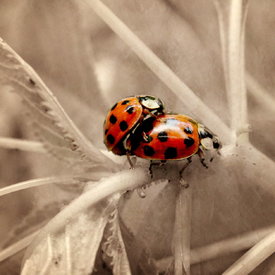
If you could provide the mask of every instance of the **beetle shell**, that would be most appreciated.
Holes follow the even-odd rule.
[[[182,159],[190,157],[198,152],[200,144],[200,139],[198,131],[198,123],[186,116],[177,114],[167,114],[165,115],[161,115],[156,118],[151,118],[143,122],[129,141],[132,151],[131,149],[132,154],[145,159],[154,160],[159,160]]]
[[[142,106],[139,101],[137,97],[130,97],[121,100],[114,105],[108,113],[106,119],[104,123],[104,142],[107,148],[112,151],[116,154],[121,155],[126,153],[123,147],[120,143],[131,130],[139,121],[141,118],[143,110]]]

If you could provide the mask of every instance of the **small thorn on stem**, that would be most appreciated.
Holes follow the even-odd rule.
[[[143,186],[139,188],[137,188],[137,194],[138,194],[140,198],[145,198],[146,197],[145,188],[145,187]]]

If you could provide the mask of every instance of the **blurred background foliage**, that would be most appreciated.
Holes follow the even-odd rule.
[[[35,69],[54,93],[72,119],[92,142],[103,149],[102,136],[102,124],[107,110],[117,99],[135,94],[150,94],[159,96],[165,103],[166,109],[175,112],[190,114],[191,110],[183,110],[181,104],[132,51],[111,29],[86,6],[75,0],[55,0],[51,1],[41,0],[0,0],[0,36]],[[213,2],[209,0],[184,1],[174,0],[119,0],[115,1],[105,0],[106,5],[136,34],[224,121],[229,124],[228,104],[225,89],[217,15]],[[275,2],[271,0],[260,1],[250,0],[246,28],[246,42],[245,47],[246,69],[274,99],[275,43],[274,29],[275,25]],[[67,170],[46,156],[10,150],[0,149],[0,182],[1,186],[32,178],[62,173]],[[47,195],[43,195],[46,189],[40,188],[38,192],[26,191],[8,196],[0,201],[1,226],[0,231],[1,236],[17,225],[19,220],[30,212],[35,207],[29,196],[35,199],[36,206],[43,207],[53,201],[63,200],[62,195],[52,197],[53,191],[47,190]],[[249,122],[252,128],[250,135],[252,144],[270,158],[275,160],[275,110],[266,109],[260,101],[248,94]],[[22,116],[23,108],[19,98],[1,88],[0,99],[0,135],[10,137],[32,139],[32,130],[26,126],[26,117]],[[227,258],[214,263],[210,262],[197,267],[196,274],[217,274],[233,261]],[[2,264],[2,271],[11,268],[9,274],[16,274],[18,266],[11,260]],[[245,205],[238,202],[238,206],[246,208],[255,194],[255,190],[247,195]],[[236,184],[234,194],[236,201],[244,199],[239,193],[240,186]],[[215,193],[201,191],[201,196],[215,199]],[[242,223],[244,217],[240,213],[234,224]],[[222,212],[223,216],[231,208],[228,204]],[[145,239],[151,235],[140,233],[140,239]],[[219,237],[231,236],[234,232],[228,232]],[[264,199],[260,199],[257,208],[264,204]],[[265,203],[271,203],[275,199],[267,198]],[[210,176],[205,184],[211,184],[212,180]],[[268,216],[269,221],[274,220],[274,216]],[[147,200],[153,200],[149,193]],[[273,170],[265,172],[275,174]],[[51,210],[45,216],[51,216]],[[239,212],[245,216],[245,210]],[[196,118],[202,122],[204,118]],[[217,208],[222,203],[217,202]],[[252,215],[251,222],[255,219]],[[156,204],[155,208],[161,207]]]

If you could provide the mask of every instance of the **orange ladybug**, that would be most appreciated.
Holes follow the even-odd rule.
[[[163,114],[163,104],[161,100],[153,96],[145,95],[140,95],[142,96],[137,96],[125,98],[116,103],[111,109],[108,113],[106,119],[104,123],[104,142],[107,148],[117,155],[128,155],[130,154],[129,150],[126,146],[126,141],[132,133],[135,128],[146,118],[155,117],[160,114]]]
[[[143,121],[128,140],[128,146],[132,155],[149,160],[160,160],[163,162],[167,160],[174,160],[187,159],[191,163],[191,158],[194,154],[198,154],[202,163],[206,168],[207,166],[204,162],[204,150],[216,149],[217,151],[221,146],[221,145],[217,137],[204,126],[191,118],[184,115],[176,114],[163,114],[156,117],[152,117]]]

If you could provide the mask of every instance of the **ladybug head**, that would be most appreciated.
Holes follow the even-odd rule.
[[[159,98],[152,96],[147,95],[145,96],[138,96],[140,103],[143,107],[152,113],[157,114],[162,114],[163,112],[164,106],[162,102]]]
[[[214,149],[218,151],[221,149],[222,145],[217,136],[214,134],[207,128],[203,125],[202,124],[198,124],[198,129],[199,133],[200,141],[201,144],[204,149],[209,150]]]

